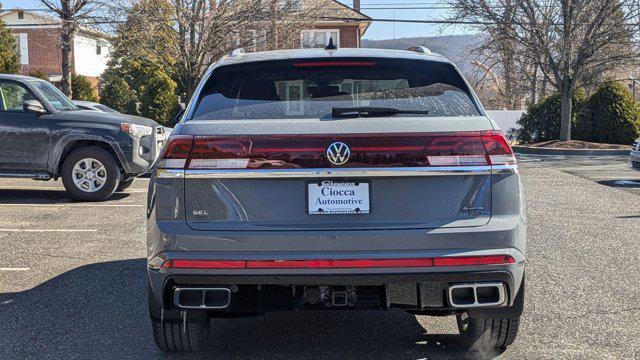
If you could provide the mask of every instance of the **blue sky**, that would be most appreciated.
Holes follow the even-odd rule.
[[[447,16],[447,11],[445,1],[429,0],[361,0],[363,12],[373,18],[426,20],[441,19]],[[364,36],[368,39],[385,39],[406,37],[425,36],[448,35],[469,32],[464,29],[451,27],[443,28],[439,26],[424,24],[392,23],[374,22]],[[41,8],[40,0],[0,0],[4,8],[20,7],[25,8]],[[339,0],[345,4],[351,6],[353,0]],[[392,9],[394,8],[406,8],[404,9]]]

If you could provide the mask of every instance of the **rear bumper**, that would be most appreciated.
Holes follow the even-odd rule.
[[[460,266],[429,268],[360,268],[338,269],[180,269],[148,268],[150,292],[156,307],[150,306],[152,318],[159,316],[164,308],[164,318],[179,317],[180,313],[172,301],[173,289],[177,287],[210,287],[219,286],[232,287],[234,291],[229,308],[217,311],[208,311],[208,316],[241,316],[247,313],[260,313],[270,309],[262,302],[263,292],[273,293],[273,289],[290,289],[296,286],[360,286],[379,287],[384,294],[385,301],[379,308],[399,308],[415,312],[451,314],[465,310],[451,307],[447,299],[447,289],[454,284],[500,282],[504,284],[507,294],[507,302],[499,307],[469,310],[478,314],[491,313],[493,317],[520,315],[523,306],[516,301],[523,282],[524,274],[524,256],[517,249],[500,249],[479,252],[460,251],[456,252],[447,251],[448,256],[487,254],[508,254],[517,260],[515,264],[471,266]],[[193,258],[206,259],[221,259],[219,254],[190,254]],[[163,257],[169,259],[184,258],[185,253],[165,253]],[[360,258],[371,257],[375,254],[359,254]],[[389,258],[391,253],[377,255]],[[341,254],[353,258],[357,254]],[[434,256],[436,252],[430,251],[426,255]],[[253,257],[265,259],[265,255]],[[296,254],[296,258],[300,258],[300,254]],[[283,310],[290,309],[285,306]]]

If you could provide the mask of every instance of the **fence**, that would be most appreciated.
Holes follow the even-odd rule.
[[[519,120],[524,113],[524,110],[486,110],[487,115],[493,119],[504,132],[506,132],[511,128],[517,128],[520,126],[515,123]]]

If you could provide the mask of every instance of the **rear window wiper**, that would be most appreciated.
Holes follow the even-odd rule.
[[[396,109],[398,108],[373,107],[348,107],[344,108],[332,108],[332,117],[366,117],[385,116],[389,116],[399,114],[421,114],[426,115],[430,112],[426,110]]]

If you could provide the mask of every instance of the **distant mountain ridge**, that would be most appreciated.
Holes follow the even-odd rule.
[[[395,49],[400,50],[405,50],[413,46],[424,46],[430,49],[432,52],[437,53],[446,57],[462,69],[465,70],[471,67],[466,60],[466,55],[465,51],[478,43],[480,35],[452,35],[448,36],[420,37],[379,40],[374,40],[362,39],[362,47],[367,48]]]

